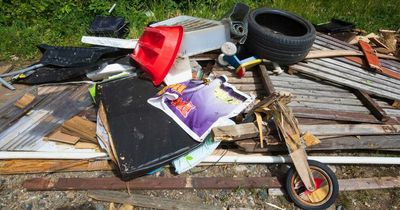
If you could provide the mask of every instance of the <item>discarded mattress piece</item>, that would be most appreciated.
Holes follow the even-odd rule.
[[[237,115],[241,112],[252,102],[252,98],[246,94],[239,91],[227,82],[227,78],[224,76],[220,76],[212,81],[208,84],[202,81],[195,81],[193,80],[186,82],[164,87],[155,97],[149,99],[148,102],[154,106],[162,110],[172,118],[193,138],[198,141],[202,142],[210,132],[211,128],[217,124],[219,119],[233,117]]]
[[[150,82],[133,77],[124,78],[103,83],[98,85],[97,96],[100,101],[104,106],[106,118],[103,122],[106,131],[109,127],[108,137],[110,146],[114,153],[116,162],[120,170],[122,178],[126,179],[139,176],[165,165],[186,152],[196,147],[199,143],[195,141],[180,128],[173,120],[160,110],[147,103],[147,99],[155,95],[157,91]]]

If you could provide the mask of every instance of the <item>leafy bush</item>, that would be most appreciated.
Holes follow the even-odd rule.
[[[61,46],[81,46],[80,39],[93,18],[97,15],[107,15],[114,1],[100,0],[43,0],[39,1],[31,0],[0,0],[0,60],[9,60],[12,55],[28,59],[38,58],[39,54],[36,48],[37,44],[44,43]],[[364,1],[360,0],[336,1],[306,0],[284,0],[264,1],[258,0],[254,1],[248,0],[242,0],[252,8],[264,6],[283,9],[302,15],[314,23],[319,23],[327,21],[334,16],[354,23],[359,27],[369,31],[375,31],[381,28],[397,29],[400,19],[400,4],[395,0],[388,0],[384,2],[376,0]],[[183,1],[166,0],[160,1],[116,0],[117,5],[112,15],[125,17],[130,23],[130,38],[138,37],[142,32],[144,27],[151,21],[159,21],[182,14],[214,19],[218,19],[224,15],[231,6],[238,1],[232,0],[191,0]]]

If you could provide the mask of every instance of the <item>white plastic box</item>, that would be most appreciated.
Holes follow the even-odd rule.
[[[222,46],[225,42],[230,41],[230,33],[229,26],[219,21],[212,20],[194,17],[188,16],[178,16],[173,18],[150,25],[153,26],[172,26],[179,25],[183,26],[184,30],[184,34],[181,46],[178,55],[182,57],[186,56],[190,56],[218,49]]]

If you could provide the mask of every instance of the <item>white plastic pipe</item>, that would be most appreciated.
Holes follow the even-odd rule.
[[[83,43],[95,45],[105,46],[112,47],[120,48],[125,49],[133,49],[136,47],[138,40],[136,39],[124,39],[105,37],[86,36],[82,36],[81,41]]]
[[[6,152],[2,151],[4,152],[0,152],[0,160],[3,159],[84,159],[103,158],[108,157],[107,153],[95,152]]]
[[[396,165],[400,165],[400,158],[394,157],[365,157],[343,156],[308,156],[308,159],[318,161],[327,164],[383,164]],[[214,162],[223,163],[260,163],[264,164],[283,163],[292,163],[290,156],[257,156],[253,155],[245,156],[223,156],[222,158],[218,155],[211,155],[201,162],[206,163],[216,163]]]

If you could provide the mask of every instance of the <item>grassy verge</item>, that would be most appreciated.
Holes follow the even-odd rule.
[[[80,38],[96,14],[106,15],[113,2],[104,0],[93,0],[89,1],[79,0],[74,1],[48,0],[27,2],[22,0],[1,0],[0,5],[0,38],[0,61],[10,61],[12,57],[18,57],[24,59],[38,58],[40,55],[36,48],[37,44],[44,43],[61,46],[81,46]],[[256,1],[244,0],[252,9],[263,6],[282,9],[298,14],[315,23],[327,22],[333,17],[355,23],[358,27],[373,32],[381,28],[396,29],[400,28],[400,5],[397,0],[387,0],[383,1],[373,0],[368,1],[358,0],[338,1],[316,0],[288,0]],[[218,19],[237,1],[229,0],[215,0],[175,1],[171,0],[159,1],[119,0],[113,15],[125,17],[130,23],[130,38],[138,37],[147,23],[151,21],[159,21],[182,14],[214,19]]]

